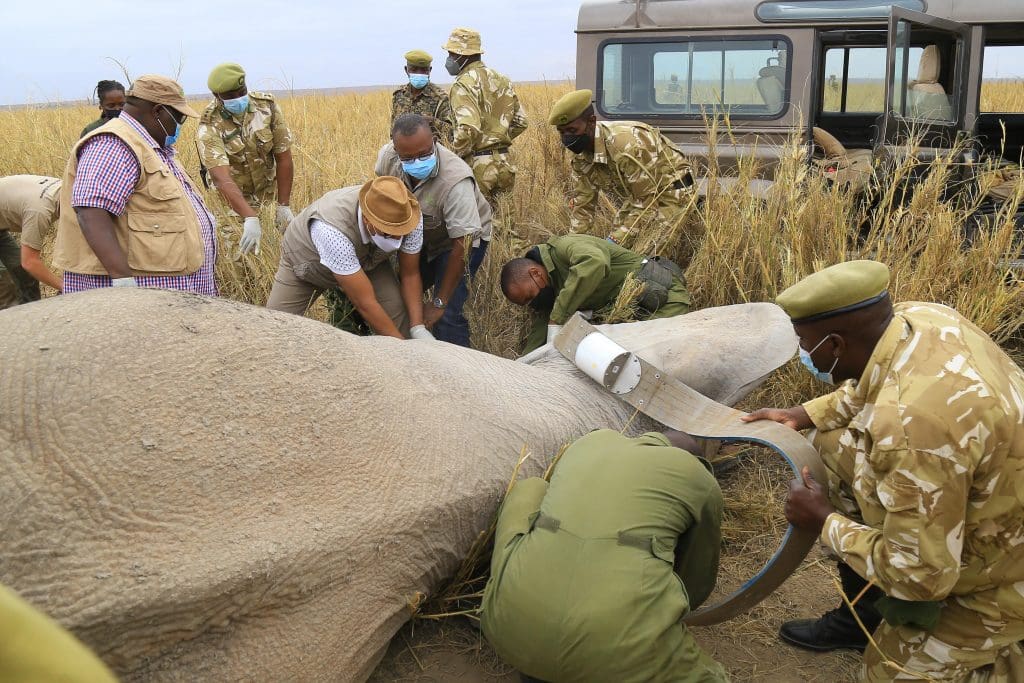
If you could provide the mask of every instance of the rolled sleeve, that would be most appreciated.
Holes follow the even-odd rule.
[[[141,171],[139,163],[129,146],[116,136],[104,134],[91,138],[80,148],[75,180],[72,188],[71,205],[76,208],[101,208],[116,216],[124,215],[128,201],[138,183]]]
[[[474,191],[475,184],[471,178],[464,178],[454,185],[448,193],[443,210],[446,227],[449,237],[454,239],[470,235],[480,236],[482,232],[481,221]]]
[[[204,123],[199,125],[195,138],[201,162],[207,169],[230,166],[230,162],[222,139],[219,133],[213,126]]]

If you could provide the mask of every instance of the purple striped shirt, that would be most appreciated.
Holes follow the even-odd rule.
[[[73,207],[101,208],[116,216],[124,215],[128,201],[140,179],[141,171],[139,162],[129,146],[114,134],[100,134],[87,141],[80,149],[75,181],[72,190],[71,203]],[[216,259],[215,222],[200,196],[186,179],[185,172],[176,161],[174,149],[160,146],[139,122],[123,111],[119,119],[128,125],[146,141],[167,165],[181,184],[198,217],[204,246],[204,263],[196,273],[182,276],[136,276],[138,286],[179,290],[217,297],[218,291],[214,271]],[[111,286],[110,276],[65,272],[63,278],[64,293]]]

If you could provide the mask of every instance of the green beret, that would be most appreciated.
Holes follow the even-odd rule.
[[[409,66],[422,67],[430,67],[432,62],[432,56],[424,50],[411,50],[404,55],[405,60]]]
[[[211,92],[215,94],[219,94],[236,90],[245,84],[245,73],[242,67],[236,63],[224,63],[215,67],[211,72],[208,78],[208,86]]]
[[[855,260],[834,265],[808,276],[785,290],[777,296],[776,303],[787,313],[794,323],[803,323],[826,318],[860,309],[875,303],[887,295],[890,273],[888,266],[879,262],[867,260]]]
[[[552,108],[548,120],[549,124],[557,126],[566,125],[579,117],[591,105],[593,98],[593,93],[589,88],[568,93],[558,100]]]

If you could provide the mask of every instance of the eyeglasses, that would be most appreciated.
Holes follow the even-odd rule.
[[[436,149],[432,146],[431,151],[427,154],[417,157],[412,157],[408,158],[400,156],[400,161],[405,163],[424,162],[428,160],[435,155]]]
[[[187,119],[186,115],[174,109],[167,105],[163,105],[163,110],[167,112],[175,122],[178,125],[183,125]]]

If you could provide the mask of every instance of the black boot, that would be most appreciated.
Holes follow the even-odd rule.
[[[867,637],[845,604],[841,603],[839,607],[831,610],[818,619],[803,619],[784,622],[778,634],[782,640],[795,646],[814,651],[829,651],[837,649],[854,649],[863,651],[868,643]],[[860,598],[854,607],[857,615],[869,633],[875,630],[882,618],[874,606],[874,602],[883,595],[881,590],[872,585]],[[846,564],[839,562],[838,567],[842,587],[848,599],[852,602],[861,592],[868,583]]]

